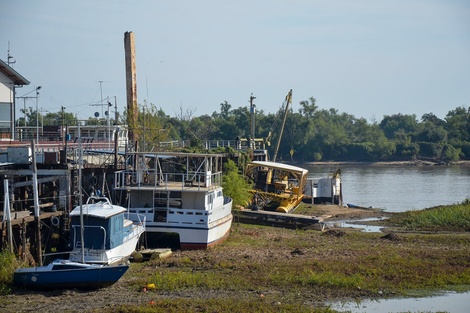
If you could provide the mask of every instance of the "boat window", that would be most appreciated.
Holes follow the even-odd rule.
[[[166,208],[167,206],[167,199],[168,193],[165,191],[156,191],[154,194],[154,207],[160,207]]]
[[[209,193],[207,198],[208,200],[208,204],[212,204],[213,202],[213,193],[211,193],[213,192]]]
[[[170,198],[181,198],[182,196],[182,192],[180,191],[171,191],[170,194]]]

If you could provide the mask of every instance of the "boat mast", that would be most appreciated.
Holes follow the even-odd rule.
[[[36,253],[39,264],[41,266],[43,265],[42,262],[41,229],[40,212],[38,194],[37,167],[36,162],[36,153],[34,139],[31,143],[32,147],[32,170],[33,186],[34,208],[34,216],[36,227]]]
[[[81,184],[82,182],[82,173],[83,157],[83,153],[82,149],[81,142],[80,123],[78,123],[78,150],[79,154],[78,167],[78,173],[79,195],[80,218],[80,220],[81,252],[81,262],[85,264],[84,247],[84,228],[83,209],[82,188]]]

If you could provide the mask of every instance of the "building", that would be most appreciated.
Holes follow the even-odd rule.
[[[15,124],[16,118],[15,91],[16,87],[27,85],[29,85],[30,82],[12,68],[6,63],[0,60],[0,140],[15,140]]]

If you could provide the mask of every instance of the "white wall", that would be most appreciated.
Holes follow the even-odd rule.
[[[13,90],[14,84],[12,80],[2,73],[0,71],[0,102],[8,103],[12,103],[14,98]]]

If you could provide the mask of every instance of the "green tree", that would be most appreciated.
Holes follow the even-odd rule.
[[[299,113],[304,116],[309,117],[311,118],[315,116],[315,112],[317,111],[318,107],[316,104],[316,100],[314,97],[310,97],[309,100],[300,101],[299,103],[301,107],[299,110]]]
[[[70,125],[77,125],[77,118],[72,114],[74,113],[63,112],[63,113],[60,111],[55,113],[51,112],[47,113],[43,118],[45,127],[46,126],[54,126],[59,125],[57,126],[65,125],[63,126]]]
[[[467,110],[463,107],[458,107],[454,110],[449,111],[445,118],[449,141],[454,145],[459,145],[465,142],[470,142],[470,106]]]
[[[228,162],[224,163],[224,170],[223,181],[224,195],[225,195],[233,199],[233,205],[239,205],[243,206],[250,200],[251,196],[249,192],[250,186],[243,178],[239,173],[238,169],[236,165],[232,160],[228,160]]]
[[[400,113],[390,116],[386,115],[379,125],[384,132],[385,136],[396,144],[396,157],[403,159],[408,159],[416,157],[419,153],[419,146],[413,139],[419,127],[416,115],[404,115]]]

